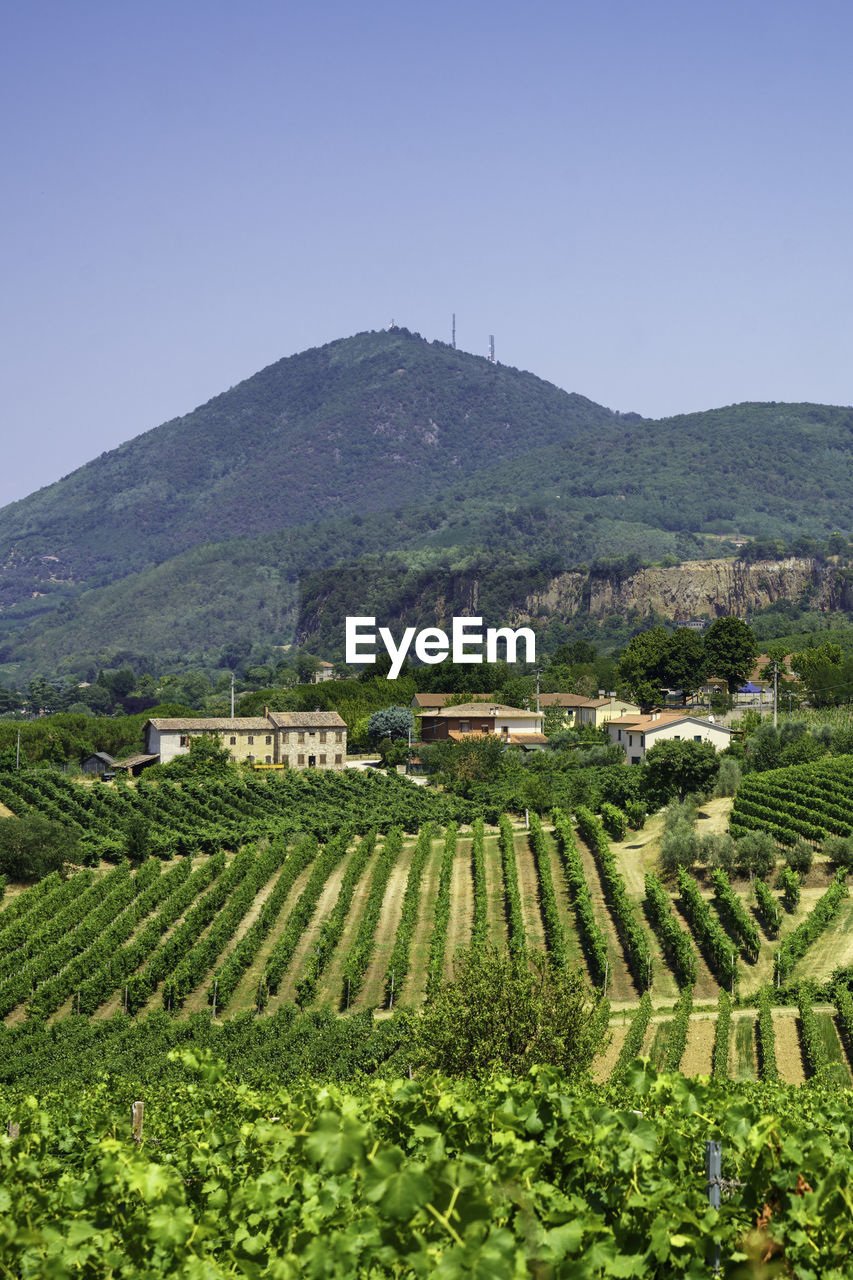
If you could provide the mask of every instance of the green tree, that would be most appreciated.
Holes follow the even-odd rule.
[[[767,831],[754,830],[748,833],[736,841],[736,857],[738,870],[766,878],[774,868],[777,855],[777,845]]]
[[[545,954],[529,955],[522,959],[492,948],[470,950],[460,955],[454,977],[426,1007],[417,1032],[417,1048],[422,1065],[452,1075],[482,1077],[496,1069],[523,1076],[534,1064],[554,1064],[570,1075],[587,1071],[608,1040],[609,1003],[589,988],[576,970],[554,970]]]
[[[406,739],[414,726],[414,718],[411,708],[397,705],[383,708],[370,715],[367,728],[369,737],[372,742],[377,742],[386,737],[393,740]]]
[[[80,864],[82,857],[76,840],[66,826],[34,813],[0,820],[0,873],[17,882],[37,881],[56,869],[64,874],[66,863]]]
[[[178,755],[161,768],[171,776],[191,775],[212,777],[226,775],[235,768],[228,747],[224,745],[216,734],[211,732],[190,738],[188,754]]]
[[[660,699],[661,690],[664,684],[664,674],[667,652],[668,635],[662,626],[657,626],[634,637],[619,658],[617,670],[618,682],[640,705],[644,710],[656,704]]]
[[[705,677],[707,659],[702,636],[689,628],[677,628],[666,640],[660,673],[664,686],[681,690],[686,695],[694,693],[699,687]]]
[[[742,620],[732,616],[715,619],[704,635],[704,648],[708,674],[727,679],[730,694],[746,682],[758,655],[758,649],[754,634]]]
[[[683,800],[690,794],[705,795],[713,790],[719,768],[719,756],[711,743],[690,741],[665,740],[656,744],[646,753],[642,766],[642,788],[651,803],[657,807],[676,796]]]
[[[125,827],[125,854],[130,862],[136,864],[140,863],[148,856],[150,848],[150,831],[149,824],[141,813],[135,811],[128,820]]]

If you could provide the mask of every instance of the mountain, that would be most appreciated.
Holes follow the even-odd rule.
[[[10,671],[54,671],[73,656],[106,663],[116,650],[153,654],[167,662],[193,653],[208,657],[235,637],[281,643],[312,638],[329,648],[343,610],[428,620],[455,600],[523,612],[534,595],[543,617],[561,596],[550,584],[573,569],[626,579],[645,561],[687,561],[735,553],[734,536],[799,541],[807,557],[810,540],[853,528],[853,409],[818,405],[746,404],[656,421],[620,414],[519,371],[394,328],[355,336],[277,362],[185,416],[165,423],[0,512],[0,660]]]

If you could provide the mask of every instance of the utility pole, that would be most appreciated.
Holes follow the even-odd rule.
[[[778,678],[778,665],[775,659],[773,664],[774,672],[774,688],[773,711],[773,721],[774,729],[777,725]]]

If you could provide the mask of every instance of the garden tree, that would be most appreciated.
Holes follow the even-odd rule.
[[[80,864],[82,858],[76,839],[68,828],[39,814],[27,814],[19,818],[13,817],[0,820],[0,874],[5,874],[11,881],[26,882],[38,880],[55,870],[65,875],[65,863]]]
[[[546,955],[537,953],[520,958],[493,948],[476,948],[460,954],[452,981],[442,987],[426,1007],[417,1030],[417,1052],[421,1065],[448,1075],[481,1078],[496,1070],[523,1077],[536,1063],[560,1067],[568,1076],[586,1072],[608,1040],[609,1005],[606,999],[593,992],[576,970],[555,970]]]
[[[698,689],[706,675],[707,658],[701,635],[689,628],[677,628],[671,635],[667,636],[664,649],[663,663],[660,673],[666,687],[682,690],[685,695],[692,694]]]
[[[719,756],[711,743],[690,741],[665,740],[656,744],[647,751],[641,767],[641,786],[650,803],[658,807],[676,795],[683,800],[690,794],[705,795],[713,790],[719,768]]]
[[[620,656],[617,668],[617,678],[620,685],[646,710],[655,705],[660,699],[667,646],[667,634],[663,627],[657,626],[635,636]]]
[[[386,737],[392,740],[399,739],[407,739],[409,733],[414,727],[414,717],[411,707],[392,705],[376,711],[368,718],[368,735],[371,741],[375,743]]]
[[[223,777],[236,768],[232,761],[228,747],[222,743],[216,733],[204,733],[190,738],[188,754],[178,755],[162,767],[163,772],[176,777],[184,776]]]
[[[703,637],[707,674],[727,679],[730,694],[747,681],[758,653],[755,637],[750,628],[740,619],[732,616],[715,619]]]

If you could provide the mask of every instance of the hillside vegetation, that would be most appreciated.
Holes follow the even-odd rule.
[[[551,579],[578,566],[603,565],[620,580],[645,560],[690,560],[733,549],[731,535],[796,542],[807,556],[809,541],[852,528],[853,409],[810,405],[746,404],[654,422],[613,412],[524,373],[396,330],[356,335],[278,362],[200,407],[101,456],[67,478],[0,511],[0,661],[52,672],[69,655],[92,655],[97,664],[114,649],[185,653],[244,637],[281,643],[309,635],[329,644],[319,617],[345,602],[347,579],[363,583],[362,608],[393,617],[431,616],[475,593],[502,617],[539,590],[545,614],[557,608],[546,592]],[[822,607],[837,608],[838,591]]]

